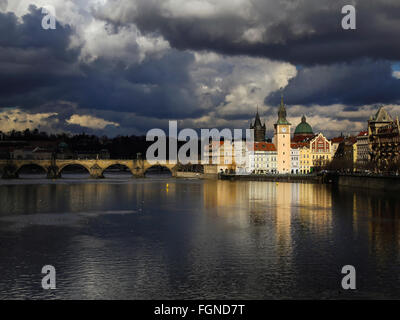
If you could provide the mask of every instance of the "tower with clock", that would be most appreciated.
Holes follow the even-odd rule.
[[[286,110],[282,95],[281,102],[278,113],[278,120],[274,127],[274,143],[277,149],[277,169],[278,173],[282,174],[286,174],[291,173],[291,137],[290,128],[291,124],[287,121],[286,116]]]

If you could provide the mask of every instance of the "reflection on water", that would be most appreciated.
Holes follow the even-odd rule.
[[[334,189],[325,185],[293,183],[180,180],[157,176],[139,180],[119,175],[105,180],[39,180],[0,181],[0,268],[4,270],[0,276],[0,298],[103,298],[107,299],[216,298],[248,299],[291,298],[400,298],[399,286],[400,202],[395,195],[346,189]],[[57,269],[58,290],[50,292],[41,291],[41,266],[52,263]],[[358,273],[356,292],[347,292],[340,289],[341,267],[347,264],[355,265]]]

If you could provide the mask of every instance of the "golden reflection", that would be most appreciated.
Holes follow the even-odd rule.
[[[276,237],[276,241],[281,255],[285,254],[287,255],[292,250],[291,239],[292,209],[291,211],[292,201],[292,188],[295,184],[287,183],[277,183],[276,186],[274,208],[275,206],[275,215]]]
[[[249,181],[251,182],[240,181],[236,182],[220,181],[208,181],[204,183],[204,205],[210,212],[219,216],[223,216],[229,223],[233,222],[242,226],[247,226],[250,224],[257,226],[265,226],[269,220],[273,223],[278,244],[283,248],[290,246],[291,238],[291,212],[292,192],[293,184],[287,183],[263,182]]]
[[[232,183],[225,181],[206,181],[204,184],[204,203],[206,208],[228,207],[237,202],[238,198],[238,183]]]
[[[269,206],[274,200],[276,196],[276,190],[275,183],[266,182],[257,182],[253,181],[248,183],[248,201],[250,216],[250,223],[260,226],[267,224],[268,214],[270,211]]]
[[[214,214],[218,216],[223,216],[227,222],[243,226],[248,224],[248,213],[249,211],[248,194],[247,190],[249,187],[248,183],[241,183],[225,181],[215,181],[209,180],[204,182],[203,186],[204,198],[204,207],[208,210],[208,214]]]
[[[315,234],[323,235],[332,231],[332,199],[331,192],[328,186],[319,184],[313,184],[305,183],[303,184],[299,184],[299,190],[295,205],[299,208],[298,212],[300,221],[308,227],[306,228]]]
[[[211,212],[242,225],[248,225],[263,226],[268,224],[273,225],[278,246],[284,251],[291,247],[292,237],[292,227],[293,219],[297,219],[313,233],[321,236],[332,231],[332,199],[330,189],[325,185],[277,182],[239,181],[235,182],[223,181],[206,181],[204,185],[204,207]]]

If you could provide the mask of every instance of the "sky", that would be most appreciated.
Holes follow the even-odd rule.
[[[0,0],[0,131],[20,130],[37,128],[49,132],[92,133],[100,135],[141,135],[154,128],[167,129],[169,120],[178,120],[178,128],[247,128],[258,109],[267,126],[267,134],[271,137],[282,93],[287,106],[288,120],[296,127],[304,113],[314,130],[331,137],[341,133],[354,134],[366,128],[368,119],[383,104],[394,117],[400,114],[400,0],[109,0]],[[356,30],[342,29],[342,7],[349,4],[356,8]],[[56,29],[43,29],[42,20],[46,15],[41,11],[44,6],[54,6],[56,15]]]

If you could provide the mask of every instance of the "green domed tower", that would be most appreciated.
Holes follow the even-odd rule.
[[[314,134],[312,128],[306,121],[306,116],[305,118],[304,114],[301,120],[301,123],[296,127],[294,135],[294,141],[297,142],[310,138],[314,137]]]

